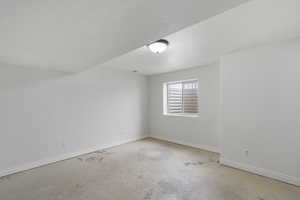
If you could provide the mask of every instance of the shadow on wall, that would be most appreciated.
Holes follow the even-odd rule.
[[[43,69],[33,68],[29,67],[17,66],[4,63],[0,63],[0,90],[8,90],[28,87],[34,85],[38,84],[45,81],[62,78],[72,74],[73,73],[68,73],[59,71]]]

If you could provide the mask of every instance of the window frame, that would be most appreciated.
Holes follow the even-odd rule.
[[[163,83],[163,115],[167,116],[182,117],[199,117],[199,80],[195,78],[191,79],[190,79],[175,81],[171,81]],[[175,113],[177,114],[172,113],[168,113],[168,85],[171,84],[182,83],[189,82],[193,82],[196,81],[198,85],[197,90],[197,99],[198,113]]]

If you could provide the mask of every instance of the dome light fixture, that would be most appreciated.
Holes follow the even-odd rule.
[[[160,54],[167,50],[169,43],[168,41],[164,39],[160,39],[160,40],[154,42],[147,45],[147,46],[151,52],[158,54]]]

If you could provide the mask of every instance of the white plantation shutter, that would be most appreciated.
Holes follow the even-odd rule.
[[[167,85],[167,99],[168,113],[174,113],[174,114],[178,113],[182,113],[183,109],[182,104],[182,84],[180,83],[171,83]]]
[[[184,81],[172,83],[167,83],[167,113],[172,114],[194,114],[198,113],[198,83],[197,79],[192,81]]]
[[[182,90],[183,108],[183,113],[198,113],[198,82],[196,81],[192,81],[188,82],[183,82]]]

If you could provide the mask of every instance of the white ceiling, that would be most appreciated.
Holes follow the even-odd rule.
[[[165,37],[170,43],[169,49],[165,53],[157,55],[150,52],[145,46],[130,52],[122,56],[105,63],[102,67],[112,67],[124,70],[137,70],[142,74],[150,75],[178,70],[203,65],[217,61],[221,56],[233,51],[262,43],[278,40],[281,40],[300,36],[300,0],[253,0],[209,19]]]
[[[215,15],[249,0],[149,0],[147,1],[137,0],[24,0],[0,0],[0,62],[13,65],[34,67],[67,71],[80,71],[103,62],[139,47],[149,42]]]

